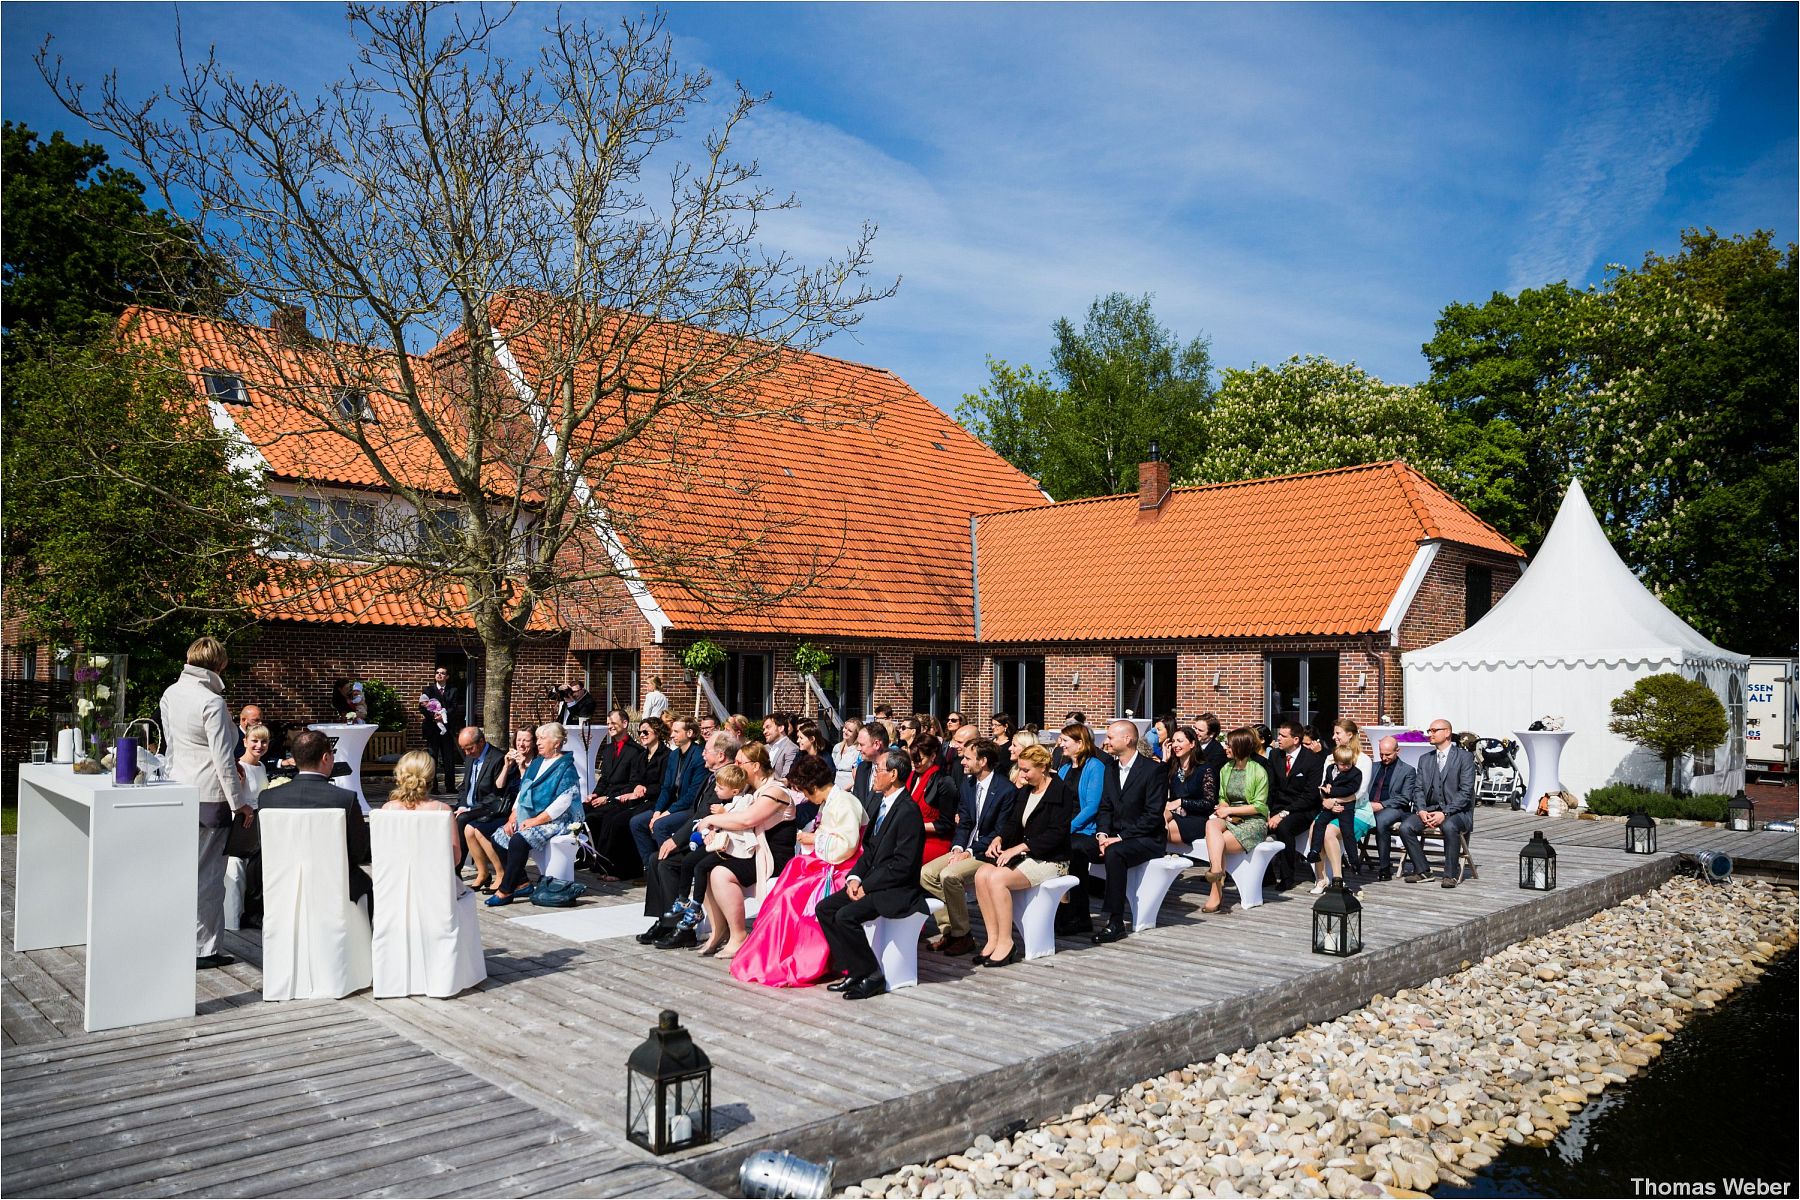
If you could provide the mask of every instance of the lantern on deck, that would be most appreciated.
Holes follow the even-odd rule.
[[[1556,853],[1541,829],[1533,832],[1533,837],[1521,851],[1519,860],[1520,870],[1519,885],[1521,889],[1547,891],[1556,888]]]
[[[1315,903],[1313,909],[1313,953],[1347,958],[1362,949],[1361,915],[1362,906],[1345,887],[1341,879],[1334,879]]]
[[[1657,844],[1656,821],[1648,815],[1644,809],[1640,808],[1628,818],[1626,825],[1626,851],[1636,854],[1655,854]]]
[[[1727,804],[1727,824],[1730,831],[1743,832],[1752,831],[1754,803],[1741,788]]]
[[[711,1141],[710,1060],[695,1044],[686,1030],[679,1025],[677,1012],[663,1009],[657,1026],[649,1031],[649,1037],[628,1058],[626,1108],[628,1139],[659,1156]]]

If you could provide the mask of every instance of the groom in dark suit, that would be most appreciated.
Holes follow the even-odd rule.
[[[924,820],[916,803],[902,790],[901,781],[910,764],[905,750],[887,750],[871,767],[871,782],[878,803],[866,834],[863,850],[843,888],[818,903],[816,914],[831,951],[832,966],[847,973],[846,979],[828,986],[853,1000],[875,997],[888,990],[880,966],[864,935],[862,924],[877,917],[895,918],[925,910],[925,893],[920,883],[925,837]]]
[[[297,771],[291,782],[279,787],[265,789],[259,802],[260,809],[337,809],[344,812],[350,900],[368,897],[372,908],[372,884],[369,876],[360,868],[371,859],[368,825],[356,794],[331,782],[330,777],[334,764],[330,740],[316,730],[305,730],[290,738],[290,749]]]
[[[1119,719],[1108,726],[1107,749],[1114,757],[1110,763],[1100,758],[1092,768],[1106,770],[1097,820],[1097,843],[1106,872],[1104,906],[1109,918],[1107,927],[1093,936],[1096,943],[1116,942],[1129,934],[1127,922],[1128,871],[1137,865],[1163,856],[1167,849],[1164,805],[1167,798],[1166,767],[1161,763],[1139,753],[1139,735],[1134,722]]]

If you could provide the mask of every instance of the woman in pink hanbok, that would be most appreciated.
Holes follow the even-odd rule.
[[[820,810],[813,831],[799,833],[800,852],[792,858],[765,895],[746,942],[731,959],[730,973],[739,980],[777,987],[806,987],[827,976],[831,953],[814,914],[819,901],[842,887],[859,852],[862,828],[869,818],[861,802],[852,794],[834,786],[835,773],[824,759],[808,755],[796,761],[789,779],[790,786],[802,792]]]

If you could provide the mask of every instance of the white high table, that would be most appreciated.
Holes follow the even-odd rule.
[[[1548,793],[1556,793],[1564,790],[1560,778],[1560,758],[1564,746],[1575,731],[1515,730],[1514,735],[1519,741],[1528,759],[1529,767],[1529,781],[1519,803],[1521,809],[1531,810],[1539,799]]]
[[[15,872],[15,951],[86,945],[84,1029],[92,1031],[194,1016],[196,1004],[195,958],[198,846],[198,792],[193,786],[171,783],[120,787],[110,774],[78,775],[66,764],[24,764],[19,768],[19,806]]]
[[[323,733],[332,741],[335,761],[347,764],[351,772],[341,785],[356,794],[366,814],[370,807],[362,788],[362,761],[367,745],[379,726],[369,722],[353,723],[327,723],[308,725],[309,729]]]
[[[596,762],[599,751],[609,737],[606,724],[564,724],[566,737],[563,749],[573,752],[577,766],[583,797],[596,791]]]

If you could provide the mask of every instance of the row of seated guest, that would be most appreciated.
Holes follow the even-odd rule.
[[[526,867],[534,850],[545,848],[556,836],[584,831],[585,820],[579,774],[573,755],[563,750],[566,733],[562,724],[553,722],[540,725],[535,732],[536,756],[523,767],[510,814],[491,839],[502,853],[503,871],[495,892],[486,902],[490,906],[506,905],[533,888],[526,880]]]

